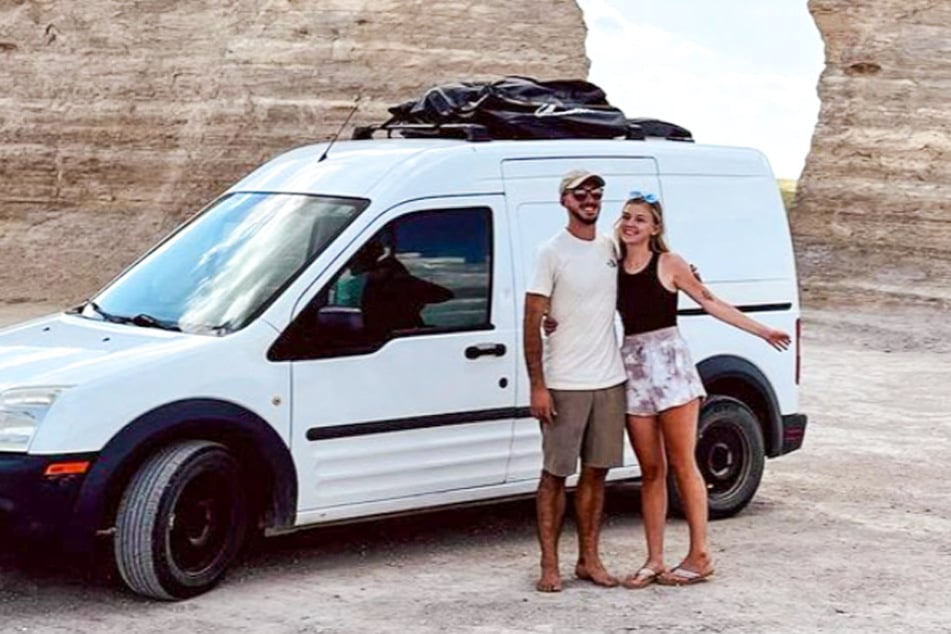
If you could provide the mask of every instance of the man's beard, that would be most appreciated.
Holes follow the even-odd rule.
[[[582,223],[588,225],[592,225],[596,224],[599,216],[599,212],[595,214],[592,218],[588,218],[573,210],[569,210],[572,216]]]

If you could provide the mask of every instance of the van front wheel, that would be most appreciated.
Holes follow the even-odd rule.
[[[207,441],[191,440],[164,447],[146,461],[135,474],[123,495],[117,514],[114,550],[117,567],[126,585],[139,594],[163,600],[183,599],[206,591],[218,582],[239,551],[247,529],[249,513],[245,497],[242,492],[240,466],[225,446]]]
[[[736,399],[723,396],[710,396],[702,405],[699,417],[697,444],[695,454],[698,466],[707,487],[709,517],[714,520],[734,515],[747,506],[755,494],[761,481],[765,460],[764,440],[759,422],[748,406]],[[668,481],[671,511],[683,516],[683,509],[672,473]]]

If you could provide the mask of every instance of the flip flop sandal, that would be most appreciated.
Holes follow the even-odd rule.
[[[625,578],[622,584],[625,588],[632,589],[641,589],[646,587],[657,581],[660,573],[646,566],[641,568],[634,574]]]
[[[662,585],[676,586],[691,585],[705,581],[714,573],[714,569],[711,568],[703,572],[697,572],[685,569],[679,566],[672,569],[667,573],[662,576],[656,581]]]

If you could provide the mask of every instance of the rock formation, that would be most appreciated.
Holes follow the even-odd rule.
[[[809,5],[825,43],[826,65],[818,87],[822,103],[810,153],[799,187],[792,220],[806,302],[866,293],[907,300],[951,301],[951,107],[951,3],[947,0],[810,0]]]
[[[358,96],[362,103],[352,125],[383,120],[386,106],[403,101],[436,82],[517,74],[541,77],[587,77],[582,12],[573,0],[535,0],[531,2],[431,0],[226,0],[212,3],[106,0],[13,0],[0,4],[0,221],[0,301],[77,301],[98,289],[158,238],[254,166],[286,148],[329,138],[340,126]]]
[[[574,0],[460,2],[451,0],[228,0],[215,3],[15,0],[0,4],[0,232],[0,301],[75,301],[90,294],[166,232],[254,166],[288,147],[331,137],[359,96],[362,104],[352,124],[381,120],[387,107],[440,81],[519,74],[549,77],[587,76],[582,15]],[[827,65],[819,84],[822,108],[792,216],[806,303],[863,292],[916,299],[951,300],[951,110],[945,105],[951,84],[951,1],[810,0],[809,6],[825,42]]]

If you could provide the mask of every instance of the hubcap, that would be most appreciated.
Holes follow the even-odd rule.
[[[706,483],[709,495],[714,496],[728,495],[737,489],[747,477],[750,466],[750,449],[748,441],[740,428],[728,420],[714,421],[704,431],[697,444],[697,461]]]
[[[169,527],[169,542],[172,558],[179,569],[187,573],[198,573],[208,568],[221,556],[226,548],[233,511],[230,482],[219,473],[203,473],[188,483],[179,495]]]
[[[718,442],[711,447],[708,458],[708,469],[713,476],[718,479],[722,479],[729,476],[730,471],[734,463],[734,456],[731,447],[726,443],[722,442]]]

